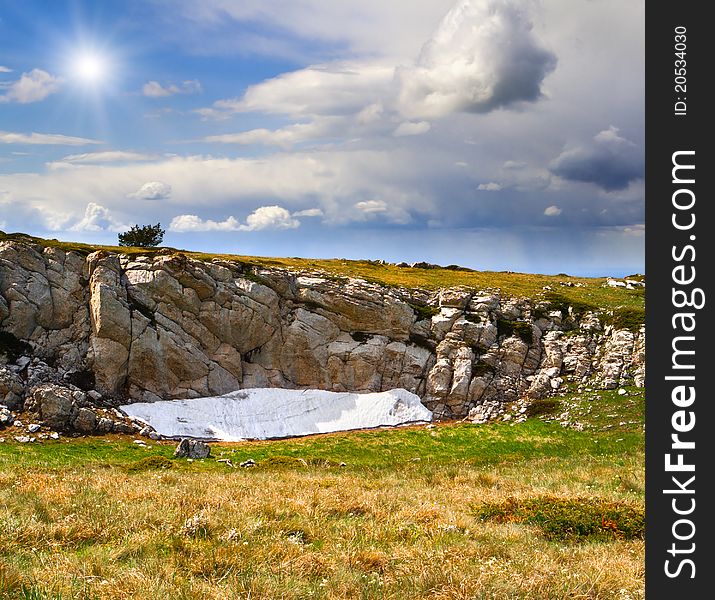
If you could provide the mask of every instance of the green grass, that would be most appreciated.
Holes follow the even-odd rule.
[[[125,468],[126,472],[131,473],[137,473],[152,470],[172,469],[175,463],[165,456],[161,455],[150,455],[126,465]]]
[[[617,539],[644,539],[645,517],[643,508],[620,502],[611,502],[590,498],[574,498],[566,499],[547,496],[541,496],[532,498],[518,499],[511,497],[499,502],[481,504],[474,509],[480,519],[494,521],[498,523],[524,523],[536,525],[548,540],[568,542],[605,541]]]
[[[534,417],[522,423],[452,423],[325,435],[285,440],[212,445],[212,459],[190,461],[172,458],[175,442],[149,443],[142,447],[123,437],[65,439],[32,444],[0,443],[0,598],[104,599],[143,598],[345,598],[491,598],[642,598],[643,543],[638,532],[644,497],[642,405],[635,389],[625,398],[600,391],[601,399],[584,399],[585,391],[561,398],[563,406],[597,405],[629,424],[612,429],[593,412],[582,415],[590,429],[580,431]],[[251,457],[258,467],[237,467]]]
[[[541,419],[559,421],[565,419],[573,423],[579,423],[583,425],[585,430],[616,434],[619,438],[621,433],[626,433],[630,434],[642,431],[644,419],[645,403],[645,394],[643,389],[629,386],[624,387],[626,395],[620,395],[617,389],[608,390],[596,389],[583,386],[580,390],[572,386],[572,390],[559,400],[559,407],[553,414],[541,416]]]
[[[412,459],[419,458],[422,464],[457,464],[466,462],[474,466],[491,466],[502,462],[505,456],[517,456],[525,460],[539,458],[564,458],[577,453],[594,453],[605,456],[636,450],[642,442],[642,435],[637,431],[629,431],[622,427],[594,438],[577,431],[562,428],[558,423],[534,419],[515,426],[505,423],[478,425],[466,423],[444,424],[435,429],[416,427],[313,436],[291,440],[260,441],[237,444],[213,444],[212,459],[193,461],[173,461],[175,467],[187,472],[221,470],[226,468],[214,459],[229,458],[234,465],[250,458],[258,462],[284,460],[327,461],[332,464],[344,462],[352,469],[374,471],[404,468],[416,469]],[[170,442],[150,443],[145,447],[134,444],[128,439],[115,436],[111,439],[94,438],[49,440],[39,444],[7,444],[0,446],[0,470],[21,461],[24,467],[58,469],[80,465],[84,468],[136,468],[138,461],[147,457],[172,458],[175,444]]]

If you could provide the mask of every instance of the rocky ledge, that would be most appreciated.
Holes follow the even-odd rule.
[[[644,384],[644,328],[620,329],[608,324],[605,312],[578,312],[564,305],[555,310],[547,301],[501,296],[498,291],[452,288],[435,291],[384,286],[362,280],[323,273],[267,268],[229,260],[198,261],[177,253],[131,256],[100,251],[86,255],[19,241],[0,242],[0,403],[6,412],[25,411],[47,426],[83,431],[121,431],[127,421],[112,410],[121,403],[221,395],[238,389],[259,387],[310,388],[337,391],[374,392],[403,388],[418,394],[437,417],[486,419],[499,414],[504,403],[553,395],[568,377],[598,387]],[[47,417],[46,398],[55,395],[63,407],[62,418]]]

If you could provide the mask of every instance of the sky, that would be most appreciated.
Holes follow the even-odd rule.
[[[122,0],[0,0],[0,229],[65,240],[116,244],[117,234],[136,224],[163,224],[165,245],[183,249],[255,255],[423,261],[487,270],[620,276],[644,272],[644,0]]]

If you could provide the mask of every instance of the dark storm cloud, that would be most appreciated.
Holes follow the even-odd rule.
[[[632,182],[642,178],[644,173],[644,162],[643,149],[632,142],[618,135],[619,130],[613,126],[596,135],[590,143],[565,151],[552,161],[549,168],[552,173],[568,180],[592,183],[607,191],[624,190]]]

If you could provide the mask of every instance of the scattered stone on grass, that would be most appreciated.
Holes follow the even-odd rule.
[[[174,457],[181,458],[204,459],[210,456],[210,446],[207,444],[198,440],[192,440],[188,438],[182,438],[175,450]]]

